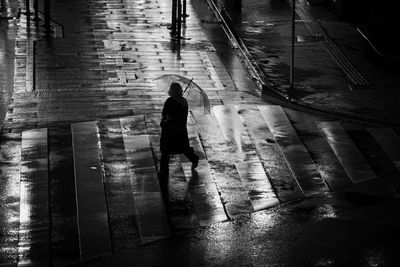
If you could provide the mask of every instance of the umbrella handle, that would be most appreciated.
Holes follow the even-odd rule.
[[[183,94],[186,92],[193,80],[193,77],[188,84],[183,92]]]

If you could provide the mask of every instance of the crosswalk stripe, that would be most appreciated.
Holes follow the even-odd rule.
[[[370,188],[373,190],[374,194],[384,196],[396,197],[400,196],[400,181],[399,176],[400,174],[394,163],[385,152],[368,129],[361,125],[357,125],[346,122],[345,127],[346,132],[352,140],[367,162],[376,175],[377,179],[351,187],[355,190],[358,188],[364,188],[365,183],[365,189]]]
[[[80,248],[80,256],[82,261],[104,254],[111,253],[111,244],[105,196],[103,180],[99,152],[99,142],[97,121],[88,122],[73,124],[71,126],[72,132],[73,154],[75,174],[78,225]]]
[[[196,124],[196,122],[191,114],[189,114],[188,119],[187,127],[190,144],[193,148],[195,152],[199,157],[201,159],[205,159],[206,157],[206,155],[201,143],[201,141],[198,134],[198,130]]]
[[[217,120],[225,140],[229,144],[233,144],[231,146],[236,154],[236,161],[241,161],[248,160],[245,154],[248,151],[245,151],[246,145],[251,144],[250,140],[244,136],[246,134],[245,129],[236,111],[233,106],[220,105],[212,107],[212,111]]]
[[[358,183],[376,178],[376,176],[370,167],[361,153],[343,128],[339,122],[316,122],[319,128],[335,154],[341,163],[353,183]]]
[[[146,126],[145,122],[144,115],[138,115],[134,116],[131,116],[120,118],[120,123],[122,130],[125,134],[135,135],[139,135],[146,134]]]
[[[272,207],[280,203],[273,189],[263,168],[261,162],[245,162],[243,163],[236,163],[236,167],[245,185],[246,190],[248,191],[250,200],[255,211],[256,211]]]
[[[174,226],[177,224],[176,214],[178,210],[182,213],[183,209],[187,208],[186,215],[187,218],[180,218],[179,224],[183,225],[182,219],[189,221],[185,224],[193,228],[199,225],[206,225],[215,222],[223,221],[227,219],[220,197],[216,188],[215,183],[209,189],[206,194],[200,190],[205,188],[204,183],[199,184],[195,181],[203,180],[205,176],[208,180],[207,184],[213,181],[210,175],[209,168],[209,164],[205,165],[206,160],[206,156],[200,141],[197,130],[196,123],[191,114],[189,114],[187,127],[190,144],[200,159],[199,166],[192,174],[191,167],[192,165],[184,155],[172,158],[177,162],[170,167],[169,191],[170,190],[169,198],[171,214],[171,221],[175,221]],[[210,205],[212,213],[205,208]],[[194,191],[194,183],[199,186]],[[181,180],[181,174],[183,174],[184,181]],[[189,205],[194,208],[186,207]],[[175,207],[179,205],[182,207]]]
[[[394,163],[399,171],[400,171],[400,137],[396,134],[394,130],[389,128],[368,128],[368,130],[374,137],[384,151]]]
[[[304,137],[303,141],[311,155],[312,155],[319,172],[322,178],[326,181],[331,191],[334,191],[352,184],[352,182],[340,162],[337,158],[329,145],[326,141],[323,135],[313,120],[307,120],[305,117],[301,122],[294,125],[296,129],[300,136]]]
[[[127,159],[130,161],[134,168],[140,169],[143,168],[151,168],[155,169],[154,166],[154,162],[152,152],[148,135],[129,135],[124,132],[123,135],[124,146],[127,153]]]
[[[154,164],[149,137],[146,135],[137,135],[133,136],[123,132],[124,147],[127,155],[127,159],[134,167],[134,173],[131,177],[133,195],[138,223],[141,237],[143,243],[149,242],[170,236],[171,234],[166,212],[158,181],[156,170]]]
[[[236,107],[238,113],[244,122],[246,128],[255,146],[257,153],[270,180],[280,201],[285,202],[297,199],[303,198],[304,196],[288,165],[277,144],[273,135],[269,129],[257,106],[241,105]]]
[[[80,259],[79,241],[77,216],[75,180],[73,163],[72,137],[70,124],[60,127],[52,127],[49,131],[48,135],[49,159],[49,179],[51,206],[51,250],[50,254],[51,258],[51,265],[56,267],[79,263]]]
[[[187,229],[191,229],[197,227],[196,216],[195,216],[191,199],[188,197],[187,182],[181,165],[182,161],[182,155],[174,155],[176,156],[171,156],[169,168],[169,176],[167,188],[168,196],[164,198],[168,207],[168,215],[172,228],[176,231]],[[149,135],[149,137],[153,152],[159,161],[160,157],[160,137],[158,133],[153,135]],[[146,115],[146,121],[148,118]]]
[[[193,203],[199,225],[202,226],[206,226],[213,223],[224,221],[228,219],[224,210],[224,208],[215,183],[212,178],[210,168],[207,160],[200,160],[198,167],[194,170],[191,169],[191,163],[183,163],[184,172],[186,177],[189,182],[188,185],[188,189],[193,200]]]
[[[99,129],[102,159],[104,170],[104,178],[110,229],[112,233],[112,243],[114,248],[118,250],[140,244],[139,230],[137,225],[131,184],[130,179],[133,172],[132,167],[127,160],[125,150],[120,119],[114,119],[110,120],[99,121],[98,125]],[[130,131],[127,127],[124,131]]]
[[[21,159],[20,206],[20,222],[19,233],[18,256],[18,266],[30,265],[49,266],[49,211],[48,178],[48,159],[47,128],[31,130],[22,132]]]
[[[12,156],[19,159],[13,162],[14,159],[3,161],[4,158],[1,157],[0,162],[0,166],[1,170],[0,175],[0,225],[7,225],[7,228],[4,227],[0,228],[0,262],[5,264],[9,263],[11,266],[15,266],[18,258],[18,234],[20,225],[19,223],[20,201],[20,152]],[[6,141],[0,145],[6,144],[10,141]]]
[[[209,163],[214,175],[218,190],[221,194],[221,197],[229,216],[234,216],[240,214],[253,212],[254,211],[247,193],[244,189],[242,182],[234,164],[236,160],[236,155],[229,150],[216,118],[211,114],[198,116],[194,114],[198,127],[200,136],[205,150],[208,156]]]
[[[329,191],[328,187],[321,177],[308,151],[300,139],[281,106],[271,105],[267,106],[259,106],[261,113],[274,136],[291,169],[301,188],[306,196],[312,195],[318,193]]]
[[[254,210],[258,210],[278,204],[279,202],[261,164],[260,160],[256,152],[256,148],[252,141],[249,137],[239,115],[235,107],[231,105],[226,106],[217,106],[213,107],[213,112],[216,116],[225,138],[234,150],[237,155],[235,165],[241,179],[244,189],[248,192],[248,196]]]

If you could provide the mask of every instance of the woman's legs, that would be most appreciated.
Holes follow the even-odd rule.
[[[168,175],[169,171],[169,165],[170,155],[167,153],[162,153],[161,156],[160,162],[160,166],[159,173],[162,174]],[[192,164],[192,168],[196,168],[198,166],[199,156],[194,153],[193,149],[189,149],[191,150],[184,152],[184,154],[189,160]]]
[[[192,167],[193,169],[197,167],[198,165],[199,160],[199,156],[198,156],[194,153],[193,149],[192,149],[188,151],[183,154],[192,162]]]
[[[169,171],[169,163],[170,157],[168,153],[162,153],[161,156],[160,162],[160,166],[159,173],[166,174],[164,175],[168,175]]]
[[[162,195],[163,199],[167,209],[168,209],[168,193],[169,173],[169,163],[170,157],[168,153],[162,153],[161,155],[160,162],[160,166],[158,174],[158,177],[160,188]]]

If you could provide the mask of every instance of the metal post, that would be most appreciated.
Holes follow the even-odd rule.
[[[186,0],[182,0],[183,2],[183,9],[182,13],[184,13],[181,15],[185,18],[188,17],[186,10]]]
[[[29,16],[31,14],[30,11],[30,1],[29,0],[25,0],[26,15]]]
[[[39,20],[39,7],[38,0],[34,0],[34,19],[37,23]]]
[[[291,56],[290,75],[290,91],[293,89],[294,85],[294,68],[295,44],[295,9],[296,3],[295,5],[295,0],[292,0],[292,30],[291,35],[292,33],[291,48]]]
[[[49,34],[51,32],[50,23],[50,0],[45,0],[44,3],[44,17],[46,33]]]
[[[32,72],[33,70],[32,77],[32,91],[36,91],[36,57],[37,43],[36,41],[32,41],[33,45],[33,51],[32,55],[33,59],[33,63]]]
[[[175,34],[176,32],[177,14],[177,1],[179,0],[172,0],[172,6],[171,23],[171,28],[172,34]]]
[[[178,11],[177,28],[176,36],[179,40],[181,38],[181,34],[182,18],[182,3],[181,1],[183,0],[178,0]]]
[[[235,13],[237,14],[241,14],[242,8],[242,0],[233,0],[232,6]]]

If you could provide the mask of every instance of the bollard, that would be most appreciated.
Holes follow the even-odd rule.
[[[188,14],[187,16],[186,7],[186,0],[182,0],[183,2],[183,12],[182,10],[183,15],[182,13],[183,18],[185,18],[189,16]]]
[[[175,34],[176,32],[177,14],[177,1],[179,0],[172,0],[172,6],[171,23],[171,28],[172,34]]]
[[[236,14],[241,14],[242,10],[242,0],[233,0],[233,9]]]
[[[177,10],[178,12],[177,27],[176,38],[180,39],[181,37],[181,33],[182,17],[182,3],[181,1],[183,0],[178,0],[178,6]]]
[[[30,1],[29,0],[25,0],[25,5],[26,13],[25,13],[28,17],[30,14]]]
[[[37,23],[39,20],[39,7],[38,0],[34,0],[34,19]]]
[[[292,16],[291,35],[291,51],[290,70],[290,79],[289,84],[290,92],[289,97],[290,99],[290,95],[293,91],[294,85],[294,71],[295,58],[294,60],[295,54],[295,25],[296,5],[296,1],[294,0],[292,0]]]

